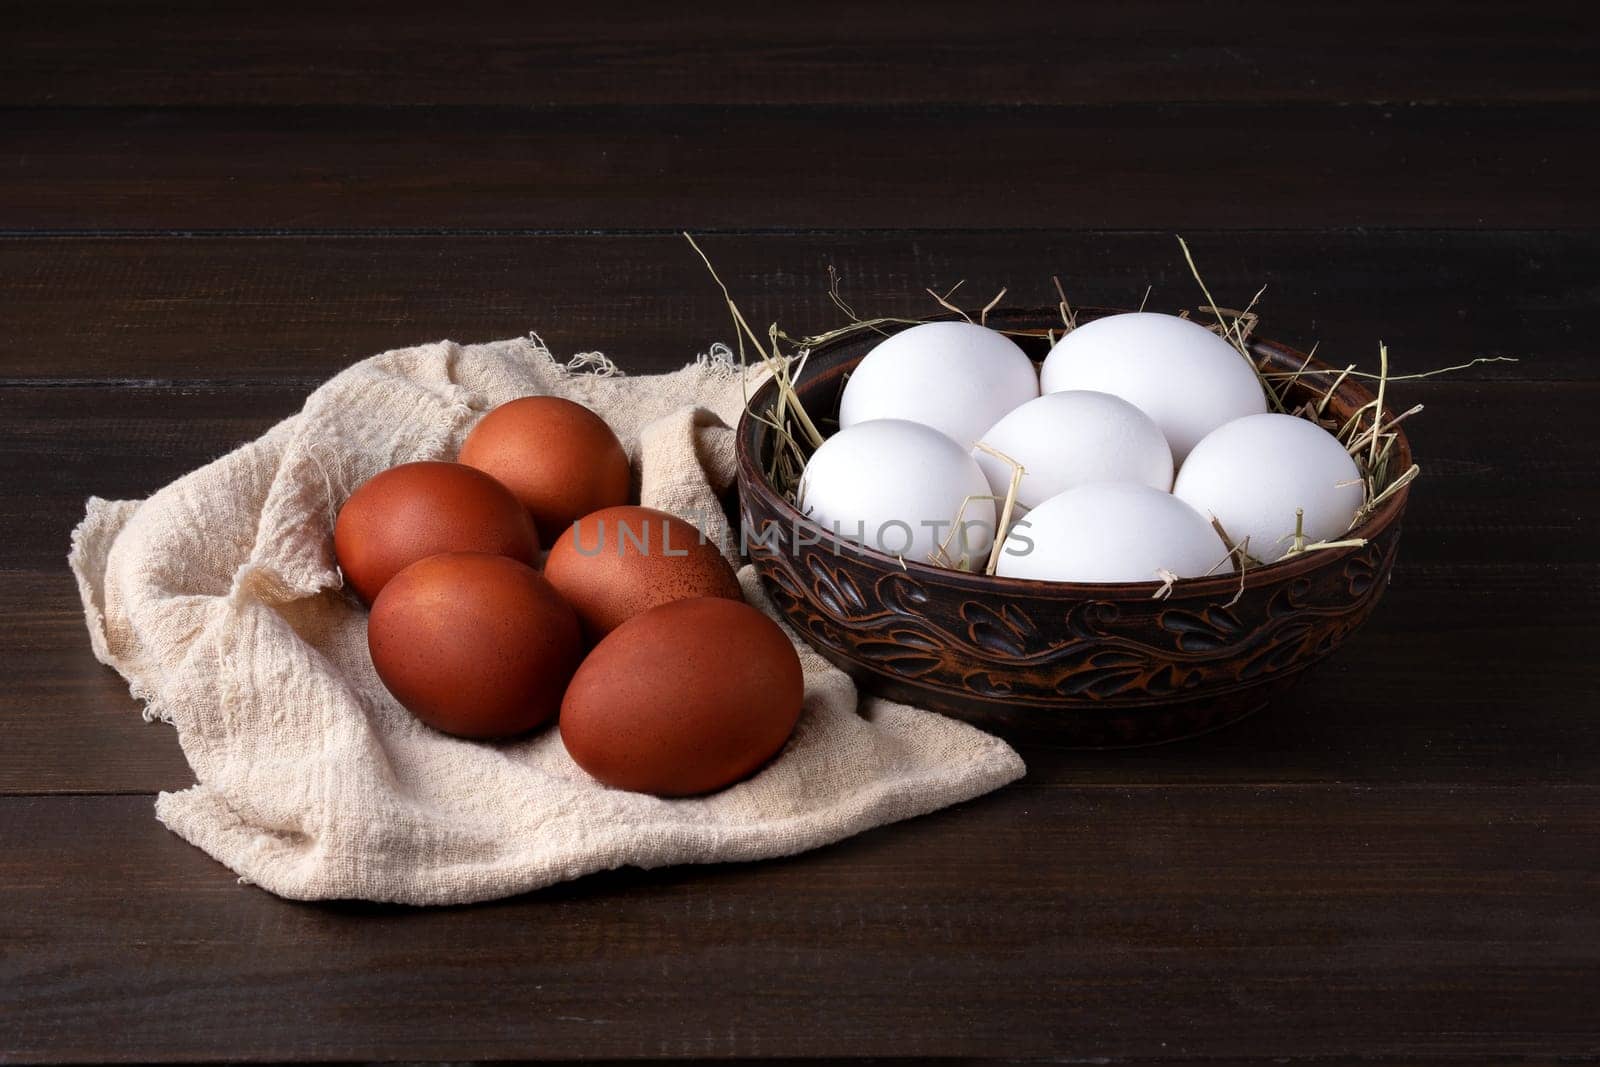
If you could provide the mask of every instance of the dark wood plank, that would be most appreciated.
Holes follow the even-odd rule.
[[[1071,781],[1171,781],[1588,782],[1600,772],[1600,729],[1587,696],[1600,688],[1600,665],[1571,651],[1600,641],[1600,570],[1595,564],[1586,507],[1600,481],[1600,423],[1586,416],[1600,401],[1600,384],[1432,382],[1397,389],[1396,403],[1426,402],[1430,407],[1413,421],[1414,444],[1427,471],[1415,493],[1395,585],[1368,630],[1277,712],[1187,745],[1107,756],[1025,749],[1037,774],[1060,770]],[[0,477],[10,504],[0,519],[0,613],[19,624],[0,629],[0,660],[13,678],[0,692],[0,715],[11,743],[0,747],[0,793],[154,791],[189,781],[168,729],[144,725],[120,681],[90,656],[75,592],[62,560],[86,495],[137,498],[249,438],[297,408],[305,387],[202,385],[178,387],[12,387],[0,391]]]
[[[287,2],[264,8],[170,2],[155,8],[60,0],[12,15],[13,55],[0,71],[0,105],[303,105],[308,104],[539,106],[650,101],[666,104],[1023,104],[1295,100],[1338,101],[1595,100],[1595,21],[1590,4],[1521,4],[1513,15],[1499,3],[1356,3],[1286,8],[1259,0],[1216,8],[1167,0],[1058,8],[1022,5],[976,17],[970,3],[924,2],[912,13],[900,6],[822,3],[763,9],[759,20],[738,4],[698,4],[686,9],[644,4],[598,4],[539,10],[477,3],[381,12]]]
[[[794,859],[756,865],[615,873],[496,905],[439,911],[287,903],[246,887],[156,824],[147,798],[0,799],[0,1057],[9,1060],[312,1059],[820,1055],[1051,1057],[1078,1059],[1594,1057],[1600,1046],[1591,990],[1600,977],[1599,883],[1591,844],[1600,828],[1594,785],[1476,788],[1033,786],[1025,783],[971,804]]]
[[[170,726],[142,721],[140,704],[130,696],[126,681],[96,661],[90,648],[77,590],[64,562],[49,574],[0,573],[0,603],[5,603],[10,623],[0,634],[0,654],[5,656],[5,686],[0,692],[0,708],[7,724],[8,741],[0,751],[0,795],[54,793],[144,793],[185,788],[195,781]]]
[[[0,239],[0,271],[7,342],[0,346],[0,379],[250,380],[312,384],[363,355],[431,339],[485,340],[537,329],[560,355],[598,347],[637,372],[676,367],[717,339],[732,340],[726,312],[712,282],[681,236],[416,237],[404,238]],[[1387,340],[1399,368],[1421,370],[1491,355],[1518,355],[1523,362],[1476,369],[1474,379],[1594,380],[1600,367],[1586,327],[1600,287],[1600,234],[1593,231],[1231,233],[1193,230],[1186,235],[1219,302],[1242,305],[1265,283],[1263,333],[1320,351],[1330,362],[1374,361],[1378,340]],[[1052,274],[1059,274],[1077,303],[1137,307],[1150,287],[1150,308],[1173,311],[1202,302],[1171,233],[1014,232],[707,236],[702,243],[754,322],[779,321],[792,332],[821,331],[843,322],[826,297],[827,267],[837,266],[844,294],[862,315],[923,315],[940,311],[924,290],[967,280],[959,295],[976,307],[1006,285],[1009,303],[1053,304]]]
[[[922,1055],[1308,1063],[1600,1059],[1592,991],[1600,977],[1597,666],[1600,581],[1587,520],[1600,476],[1597,366],[1585,328],[1600,281],[1600,197],[1580,162],[1600,120],[1595,12],[1578,4],[1193,5],[1157,0],[1005,15],[937,2],[906,11],[807,6],[770,11],[588,6],[551,17],[467,3],[423,12],[286,3],[235,11],[187,0],[152,10],[70,0],[7,14],[0,77],[0,230],[101,236],[0,238],[0,672],[0,1061],[483,1059],[519,1057]],[[1030,777],[993,797],[786,862],[609,875],[493,906],[427,913],[362,905],[294,906],[248,888],[155,823],[149,793],[191,780],[169,727],[143,724],[120,679],[92,660],[63,556],[84,495],[139,496],[267,427],[326,375],[369,352],[442,335],[469,341],[539,329],[559,352],[602,347],[634,372],[670,368],[728,333],[715,292],[672,228],[762,231],[706,243],[756,320],[817,329],[837,322],[823,291],[830,261],[863,312],[927,311],[921,288],[966,277],[971,298],[1047,302],[1051,272],[1082,302],[1174,307],[1197,300],[1167,230],[1186,230],[1224,303],[1269,282],[1267,331],[1341,360],[1369,357],[1381,336],[1408,369],[1508,353],[1526,361],[1396,391],[1430,406],[1413,427],[1424,464],[1393,589],[1371,626],[1282,707],[1215,736],[1148,751],[1096,755],[1025,745]]]
[[[6,165],[0,172],[0,229],[371,229],[898,228],[1320,228],[1332,226],[1565,227],[1600,225],[1600,190],[1571,154],[1600,130],[1600,112],[1590,105],[1420,107],[1362,105],[1148,105],[1003,108],[760,108],[734,107],[350,109],[346,108],[48,109],[0,111],[7,134]]]

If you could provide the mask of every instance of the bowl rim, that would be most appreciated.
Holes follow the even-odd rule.
[[[1169,583],[1157,581],[1118,583],[1067,582],[998,576],[947,568],[893,556],[846,539],[813,522],[820,539],[815,543],[837,556],[848,555],[874,563],[881,568],[931,578],[939,584],[980,592],[1006,592],[1021,596],[1038,596],[1050,591],[1080,591],[1083,599],[1148,600]],[[1362,545],[1321,550],[1265,564],[1245,572],[1242,584],[1237,570],[1214,576],[1178,579],[1170,584],[1172,598],[1222,596],[1304,576],[1364,550]],[[807,517],[771,486],[756,458],[756,445],[771,430],[751,416],[752,407],[771,400],[777,385],[769,378],[749,394],[736,429],[737,476],[741,492],[755,492],[793,528]],[[1400,520],[1412,487],[1406,483],[1342,537],[1365,539],[1369,544]],[[1254,336],[1247,343],[1250,348],[1307,370],[1337,374],[1342,370],[1282,342]],[[989,311],[988,321],[1056,316],[1056,308],[1005,307]],[[807,366],[817,355],[863,340],[860,334],[853,333],[824,342],[811,350]],[[1361,381],[1347,375],[1338,387],[1367,403],[1377,398]],[[1133,309],[1087,307],[1076,309],[1080,319],[1127,313]],[[1412,455],[1403,424],[1396,427],[1396,455],[1410,461]],[[944,314],[925,321],[961,321],[960,315]],[[1041,338],[1047,328],[1038,327]]]

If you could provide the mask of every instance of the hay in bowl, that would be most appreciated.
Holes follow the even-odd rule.
[[[1286,411],[1316,410],[1364,452],[1369,502],[1344,538],[1323,546],[1294,545],[1288,557],[1220,577],[1123,584],[1056,583],[1004,578],[908,561],[859,546],[807,521],[793,504],[787,426],[797,401],[809,424],[829,426],[848,373],[894,324],[845,331],[809,348],[802,374],[770,380],[752,395],[737,432],[740,505],[750,556],[788,622],[819,652],[852,675],[865,690],[946,713],[1013,735],[1033,735],[1084,747],[1120,747],[1178,739],[1222,726],[1260,709],[1346,640],[1370,615],[1390,577],[1414,465],[1404,431],[1360,377],[1272,341],[1239,337]],[[986,324],[1011,334],[1037,361],[1062,327],[1058,309],[988,311]],[[1360,437],[1363,420],[1376,428],[1368,442]],[[1113,312],[1080,310],[1082,320]]]

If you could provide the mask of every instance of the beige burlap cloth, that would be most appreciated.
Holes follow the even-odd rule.
[[[301,410],[259,438],[140,501],[90,500],[71,549],[94,652],[125,677],[152,717],[172,723],[198,784],[157,798],[156,813],[166,826],[257,886],[296,899],[359,898],[426,905],[499,898],[609,868],[748,860],[796,853],[977,796],[1020,777],[1024,765],[1006,744],[966,725],[912,707],[859,698],[851,680],[800,644],[807,683],[805,713],[781,756],[752,778],[707,798],[665,800],[604,788],[571,763],[554,729],[495,746],[453,739],[420,725],[391,699],[373,672],[365,641],[366,612],[342,588],[331,547],[332,520],[349,489],[385,467],[413,460],[451,457],[480,413],[517,396],[549,392],[579,400],[608,419],[633,456],[643,503],[683,513],[719,514],[716,492],[733,478],[733,433],[747,383],[728,360],[708,357],[666,376],[624,377],[597,357],[562,366],[533,338],[470,346],[441,343],[394,351],[357,363],[312,393]],[[748,569],[741,576],[750,601],[772,612]]]

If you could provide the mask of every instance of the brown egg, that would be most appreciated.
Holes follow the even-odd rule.
[[[695,526],[665,512],[638,506],[611,507],[585,516],[554,543],[545,564],[545,575],[577,613],[590,640],[598,640],[635,615],[670,601],[709,596],[743,601],[734,572],[713,542],[703,540]]]
[[[506,485],[528,510],[545,544],[552,542],[579,517],[603,508],[627,503],[630,495],[630,470],[627,455],[620,441],[604,421],[584,406],[558,397],[536,396],[510,401],[489,411],[470,432],[460,451],[459,461],[488,473]]]
[[[800,716],[804,692],[802,669],[793,646],[777,624],[745,603],[718,598],[699,598],[660,605],[623,623],[591,651],[569,684],[558,721],[562,740],[575,762],[596,779],[613,787],[665,796],[693,795],[720,789],[753,773],[784,745]]]
[[[450,462],[413,462],[390,468],[369,479],[347,499],[337,518],[334,533],[335,554],[348,584],[370,605],[390,579],[415,561],[443,552],[483,552],[506,556],[532,565],[541,546],[529,516],[508,489],[480,470]]]
[[[421,721],[444,732],[471,739],[516,735],[543,724],[556,715],[566,686],[581,658],[580,631],[571,609],[534,569],[504,556],[479,553],[446,553],[429,557],[404,569],[385,586],[371,609],[367,642],[377,674],[394,697]]]

